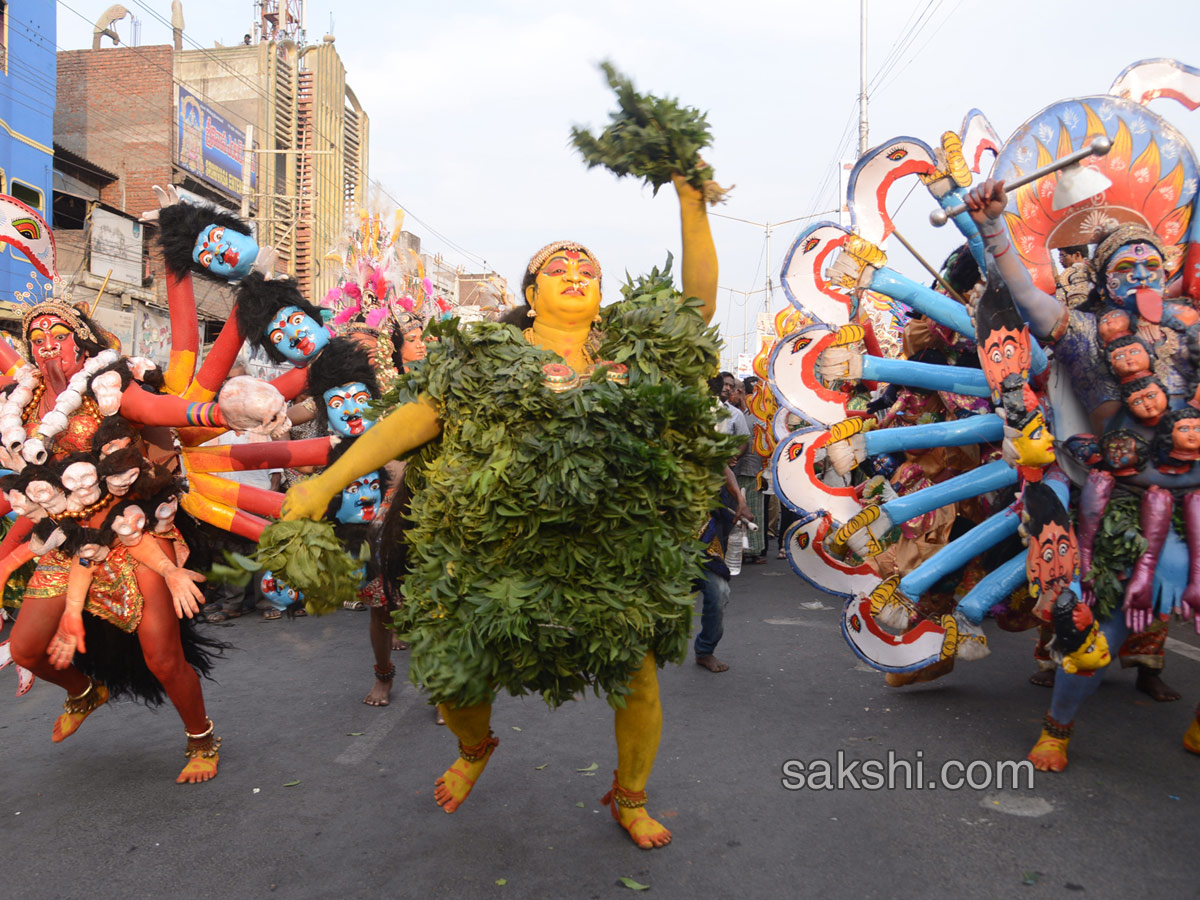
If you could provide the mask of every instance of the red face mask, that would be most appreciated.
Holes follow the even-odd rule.
[[[33,360],[51,390],[55,393],[65,390],[68,380],[81,369],[85,360],[82,350],[76,343],[76,337],[69,324],[55,314],[40,315],[30,323],[29,338]]]

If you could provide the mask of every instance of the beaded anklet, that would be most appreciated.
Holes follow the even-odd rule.
[[[477,744],[469,746],[464,745],[460,738],[458,745],[460,757],[468,763],[482,761],[499,743],[499,739],[489,730],[488,736]]]
[[[648,796],[646,790],[636,791],[631,791],[622,787],[617,780],[618,772],[614,770],[614,777],[611,791],[600,801],[605,804],[615,802],[617,806],[627,809],[633,809],[645,807],[648,801]]]
[[[1051,717],[1049,713],[1046,713],[1043,719],[1043,728],[1048,735],[1054,738],[1062,740],[1069,739],[1073,731],[1073,723],[1062,724],[1057,722]]]

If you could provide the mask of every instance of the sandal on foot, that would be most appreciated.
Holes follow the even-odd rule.
[[[368,608],[366,602],[356,599],[354,600],[347,600],[343,602],[343,608],[355,611],[362,611]]]
[[[282,611],[276,608],[271,608],[263,611],[262,618],[265,620],[276,620],[282,618]]]

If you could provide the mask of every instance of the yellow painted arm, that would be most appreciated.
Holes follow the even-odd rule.
[[[441,432],[442,427],[435,403],[423,394],[416,402],[401,406],[382,419],[355,441],[354,446],[318,476],[295,485],[288,493],[283,506],[283,519],[309,518],[318,519],[323,516],[329,503],[344,487],[363,475],[381,468],[388,462],[436,438]]]
[[[718,264],[716,251],[709,224],[705,202],[702,193],[693,187],[680,175],[675,174],[672,179],[680,199],[682,242],[682,290],[684,298],[697,297],[703,302],[702,314],[706,323],[710,323],[715,313],[718,282]]]

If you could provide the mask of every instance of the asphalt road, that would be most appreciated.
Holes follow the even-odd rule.
[[[787,760],[921,760],[928,783],[946,762],[1021,760],[1032,744],[1051,694],[1028,684],[1033,636],[989,631],[994,653],[931,685],[894,691],[852,655],[839,636],[837,602],[820,595],[775,559],[736,578],[719,654],[732,668],[716,676],[688,661],[661,674],[666,727],[650,789],[650,810],[674,831],[670,847],[649,853],[635,847],[599,804],[616,762],[611,712],[594,696],[552,712],[537,698],[500,698],[492,723],[503,743],[469,801],[451,817],[433,805],[432,782],[455,757],[454,741],[403,676],[405,653],[394,653],[399,669],[392,705],[378,710],[360,703],[371,681],[366,612],[275,622],[246,617],[216,628],[237,647],[206,689],[210,713],[225,740],[219,777],[207,785],[179,786],[173,780],[183,762],[183,730],[174,712],[118,703],[99,711],[63,745],[48,740],[63,695],[43,682],[19,699],[11,668],[0,674],[0,895],[24,898],[282,897],[286,898],[469,897],[608,898],[630,896],[622,875],[650,887],[646,896],[690,898],[757,897],[1195,897],[1200,889],[1200,759],[1183,751],[1180,741],[1200,692],[1200,641],[1176,624],[1165,678],[1184,693],[1184,701],[1159,705],[1133,690],[1133,673],[1112,673],[1078,721],[1067,772],[1037,775],[1032,789],[784,789]]]

